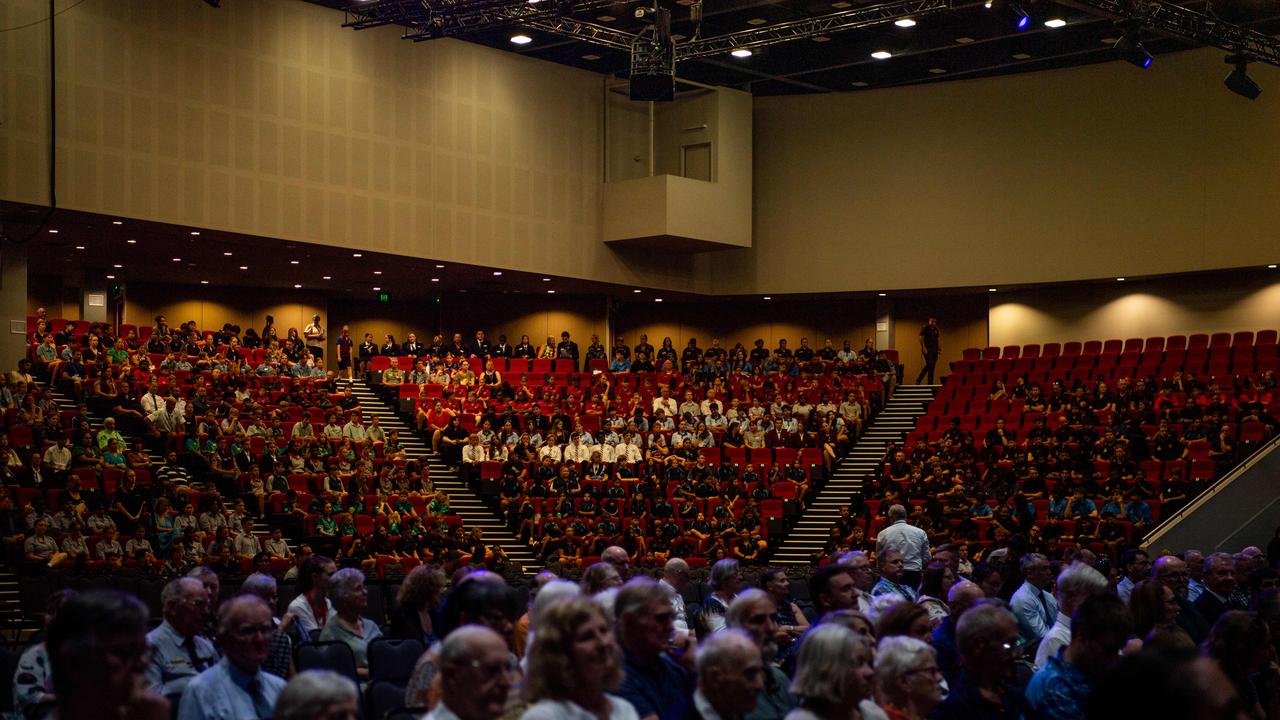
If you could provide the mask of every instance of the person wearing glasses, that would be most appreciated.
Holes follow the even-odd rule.
[[[924,720],[943,699],[941,680],[942,674],[937,662],[934,649],[927,643],[915,638],[898,635],[883,638],[878,645],[875,663],[876,675],[885,703],[882,707],[891,720]]]
[[[486,720],[501,717],[506,705],[513,677],[511,652],[505,639],[489,627],[478,625],[466,625],[454,631],[444,641],[439,650],[440,702],[423,720]]]
[[[173,702],[179,698],[194,677],[219,661],[219,656],[211,641],[200,633],[209,611],[210,596],[199,579],[192,577],[174,579],[164,587],[161,597],[164,621],[146,636],[153,656],[145,674],[149,683]]]
[[[277,699],[286,682],[279,676],[263,671],[262,666],[270,654],[274,629],[270,607],[259,596],[241,595],[225,603],[220,609],[218,639],[224,654],[223,659],[190,681],[179,705],[178,720],[236,720],[253,718],[259,720],[270,718]]]
[[[1017,618],[1001,604],[986,600],[967,611],[957,623],[956,637],[962,671],[947,697],[931,714],[932,720],[968,720],[974,718],[1018,718],[1031,716],[1025,698],[1015,682],[1018,661],[1021,656],[1023,644],[1020,637]]]

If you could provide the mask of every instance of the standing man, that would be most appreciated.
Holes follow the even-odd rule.
[[[930,385],[934,384],[934,371],[940,352],[940,331],[936,317],[930,317],[922,328],[919,334],[921,350],[924,362],[924,366],[916,379],[915,384],[920,384],[923,379],[927,378]]]
[[[321,316],[317,314],[313,316],[312,322],[305,326],[303,333],[306,348],[317,361],[323,359],[324,351],[325,332],[321,323]]]
[[[276,700],[285,683],[283,678],[261,670],[271,651],[273,628],[271,611],[264,600],[254,595],[242,595],[225,603],[219,613],[219,643],[226,657],[190,681],[179,706],[178,720],[265,720],[271,717]]]
[[[889,549],[896,550],[901,553],[904,573],[900,581],[913,589],[918,587],[923,570],[930,560],[930,547],[927,532],[907,523],[907,511],[903,505],[895,504],[889,510],[890,525],[879,532],[876,539],[877,557]]]

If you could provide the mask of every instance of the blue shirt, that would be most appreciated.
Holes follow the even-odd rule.
[[[282,678],[260,670],[252,675],[248,675],[225,658],[190,681],[179,705],[178,720],[242,720],[267,717],[257,714],[254,701],[248,690],[250,683],[255,680],[258,686],[257,690],[267,708],[274,708],[278,696],[286,683]]]
[[[871,591],[871,596],[876,597],[888,594],[897,594],[901,596],[909,602],[914,602],[916,599],[916,592],[910,587],[894,582],[882,577],[876,584]]]
[[[647,662],[628,653],[624,657],[625,678],[617,694],[632,704],[641,718],[654,714],[663,720],[670,720],[683,717],[691,704],[694,687],[690,676],[676,661],[665,654],[661,655],[657,662]]]
[[[1056,621],[1058,610],[1057,602],[1051,594],[1024,581],[1014,594],[1010,603],[1011,609],[1016,617],[1022,638],[1028,642],[1035,642],[1044,637]]]
[[[1036,672],[1028,684],[1025,694],[1031,710],[1030,717],[1034,720],[1077,720],[1084,717],[1084,709],[1092,688],[1079,668],[1059,657],[1050,657],[1043,668]]]
[[[204,669],[217,663],[219,657],[212,643],[200,634],[194,637],[195,652],[199,667],[195,666],[184,644],[186,640],[166,621],[146,635],[154,658],[145,673],[149,683],[165,696],[175,696],[182,693],[190,681]]]

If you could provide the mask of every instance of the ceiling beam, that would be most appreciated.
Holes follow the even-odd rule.
[[[1164,36],[1183,39],[1196,44],[1216,47],[1230,53],[1244,54],[1251,59],[1280,67],[1280,40],[1234,23],[1223,22],[1209,15],[1166,2],[1149,2],[1145,0],[1059,0],[1062,4],[1116,20],[1138,22],[1141,26]]]

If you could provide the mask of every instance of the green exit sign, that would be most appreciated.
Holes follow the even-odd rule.
[[[390,298],[389,293],[385,292],[380,292],[377,296],[378,302],[389,302]]]

